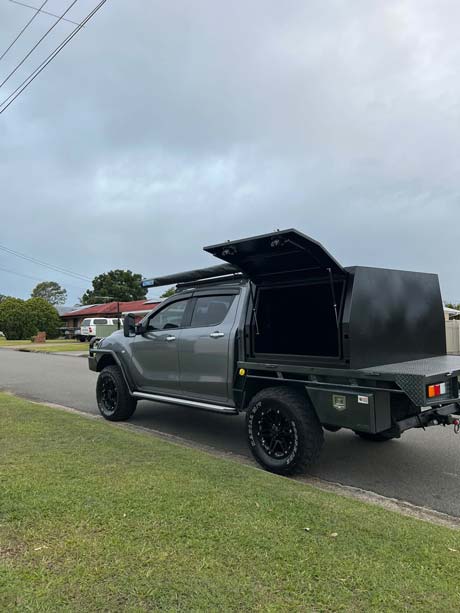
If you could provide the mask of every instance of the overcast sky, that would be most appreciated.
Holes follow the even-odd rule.
[[[90,277],[113,268],[128,268],[147,276],[214,264],[213,258],[202,251],[203,245],[293,226],[320,241],[343,265],[365,265],[438,272],[445,299],[460,301],[459,241],[460,237],[460,4],[456,1],[280,0],[251,0],[247,2],[108,0],[102,9],[18,99],[0,117],[0,244]],[[26,298],[38,280],[56,280],[69,290],[69,305],[90,285],[0,252],[0,267],[32,278],[0,270],[0,293]],[[0,83],[56,19],[41,15],[0,62]],[[62,22],[0,91],[6,97],[74,27]],[[0,0],[0,56],[33,12],[6,0]],[[66,16],[77,21],[97,4],[96,0],[80,0]],[[62,13],[71,0],[48,0],[46,10]]]

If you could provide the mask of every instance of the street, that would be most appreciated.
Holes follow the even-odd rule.
[[[457,493],[460,483],[460,435],[455,435],[452,428],[433,427],[426,430],[413,430],[405,433],[401,439],[379,444],[361,440],[349,431],[325,432],[325,443],[320,461],[311,471],[311,475],[328,481],[349,485],[460,517],[460,498]],[[96,373],[89,371],[86,359],[72,356],[44,355],[0,349],[0,388],[34,400],[56,403],[98,415],[95,397]],[[221,450],[249,456],[245,439],[244,416],[233,417],[157,403],[140,402],[131,423],[154,429]]]

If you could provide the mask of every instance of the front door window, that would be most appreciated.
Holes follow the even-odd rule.
[[[148,331],[156,331],[181,328],[182,322],[187,302],[184,300],[179,302],[175,302],[166,307],[159,312],[153,314],[149,320],[147,328]]]

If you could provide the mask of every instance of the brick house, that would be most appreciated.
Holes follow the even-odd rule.
[[[142,300],[127,302],[112,302],[101,304],[90,305],[78,308],[61,314],[60,316],[65,327],[71,329],[79,328],[82,321],[86,318],[113,318],[117,317],[119,307],[119,312],[122,316],[130,313],[135,314],[136,322],[143,318],[145,314],[151,311],[159,304],[159,300],[146,300]]]

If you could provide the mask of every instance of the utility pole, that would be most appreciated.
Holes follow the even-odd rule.
[[[120,320],[121,315],[120,312],[120,302],[117,298],[116,302],[117,306],[117,328],[119,331],[121,327]],[[103,296],[95,295],[94,298],[113,300],[114,300],[114,296]]]

